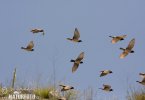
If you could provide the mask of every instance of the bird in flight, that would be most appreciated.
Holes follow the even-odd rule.
[[[33,34],[42,32],[42,36],[43,35],[45,34],[43,29],[32,29],[31,31]]]
[[[135,43],[135,39],[133,38],[129,43],[127,47],[125,49],[123,48],[119,48],[124,51],[123,52],[120,56],[121,59],[125,58],[129,53],[133,53],[135,52],[131,49],[133,48]]]
[[[72,73],[73,73],[78,69],[79,65],[80,64],[84,63],[82,61],[84,57],[84,52],[81,52],[77,58],[75,59],[77,60],[72,60],[70,61],[75,63],[74,64],[72,68]]]
[[[135,81],[143,85],[145,85],[145,73],[139,73],[139,75],[143,78],[142,81]]]
[[[65,85],[64,85],[60,84],[62,85],[58,85],[62,87],[61,91],[67,91],[75,88],[73,86]]]
[[[119,41],[125,40],[123,39],[128,35],[123,35],[119,36],[108,36],[112,38],[111,43],[114,44],[118,42]]]
[[[113,88],[112,90],[110,85],[107,85],[103,84],[103,88],[99,88],[99,89],[110,92],[111,91],[113,91]]]
[[[30,41],[28,45],[26,46],[28,47],[21,47],[21,49],[23,49],[27,51],[34,51],[33,46],[34,48],[34,44],[33,41]]]
[[[79,40],[80,36],[80,34],[77,28],[75,28],[74,34],[73,38],[68,38],[66,39],[74,42],[82,42],[82,40]]]
[[[102,70],[104,71],[99,71],[101,72],[100,77],[105,76],[109,74],[114,73],[110,70]]]

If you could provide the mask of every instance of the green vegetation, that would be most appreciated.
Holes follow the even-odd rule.
[[[15,84],[16,78],[16,67],[14,70],[12,82],[12,87],[13,89]]]
[[[33,90],[32,94],[35,94],[38,98],[39,96],[39,100],[43,99],[50,100],[57,100],[62,97],[64,97],[68,100],[79,100],[78,97],[78,92],[75,90],[71,90],[63,92],[59,91],[57,91],[57,89],[52,86],[47,86],[49,87],[41,87],[43,88],[40,87]],[[7,88],[6,92],[5,93],[2,87],[0,87],[0,98],[4,97],[8,97],[9,94],[13,94],[14,90],[11,88]],[[29,93],[31,92],[27,92],[21,91],[23,92],[20,92],[26,94],[24,93]]]
[[[57,89],[56,89],[52,86],[47,87],[49,88],[45,87],[47,88],[39,88],[34,90],[34,94],[36,94],[36,96],[40,97],[42,99],[57,100],[58,100],[58,98],[64,97],[68,99],[66,100],[77,100],[78,96],[78,92],[74,90],[64,91],[66,92],[57,91]]]
[[[49,99],[53,98],[56,99],[56,97],[51,95],[51,91],[54,91],[53,87],[49,86],[51,87],[45,88],[38,88],[34,90],[34,94],[36,94],[36,96],[40,97],[42,99]]]

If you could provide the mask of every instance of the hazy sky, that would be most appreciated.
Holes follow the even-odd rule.
[[[108,100],[109,97],[112,100],[112,97],[116,98],[116,96],[120,100],[125,100],[126,93],[130,86],[137,88],[142,88],[142,85],[135,82],[141,79],[137,73],[145,72],[145,58],[144,54],[145,48],[143,43],[145,43],[145,0],[1,0],[0,3],[0,34],[1,32],[0,41],[1,48],[0,53],[0,81],[5,86],[9,85],[12,78],[12,74],[15,67],[17,68],[17,84],[22,84],[31,85],[38,81],[45,86],[48,82],[53,80],[53,61],[55,64],[56,73],[55,75],[57,84],[59,82],[67,84],[74,86],[76,90],[81,91],[85,90],[89,87],[92,87],[94,91],[94,100]],[[122,52],[119,48],[122,47],[126,47],[132,38],[136,38],[135,48],[134,46],[135,54],[130,54],[124,59],[120,59],[119,56]],[[75,73],[71,74],[71,69],[73,65],[69,60],[76,58],[83,50],[85,53],[84,63],[80,65],[78,69]],[[73,43],[67,40],[68,37],[72,37],[76,26],[79,30],[81,35],[82,43]],[[107,37],[110,35],[122,35],[127,34],[127,38],[123,41],[119,42],[116,44],[111,44],[111,38]],[[35,52],[28,52],[21,49],[21,46],[26,46],[33,39],[35,46]],[[114,90],[113,92],[107,93],[98,89],[98,88],[102,87],[102,84],[110,84]],[[46,34],[43,36],[40,34],[33,34],[29,31],[34,28],[43,28]],[[100,78],[99,76],[100,72],[98,72],[105,69],[109,69],[113,71],[113,74]]]

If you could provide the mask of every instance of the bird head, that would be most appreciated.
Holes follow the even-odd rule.
[[[109,73],[113,73],[111,70]]]
[[[110,89],[110,91],[113,91],[113,89]]]
[[[71,87],[71,89],[74,89],[74,87]]]
[[[82,42],[82,40],[77,41],[80,42]]]

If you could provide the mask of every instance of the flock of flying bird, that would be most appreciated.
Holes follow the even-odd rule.
[[[134,46],[135,42],[135,38],[133,38],[129,43],[127,47],[125,48],[121,48],[119,49],[124,51],[120,54],[120,58],[122,59],[126,57],[129,53],[134,53],[134,51],[132,50]],[[81,52],[78,57],[74,60],[69,61],[74,63],[72,69],[72,73],[73,73],[78,69],[79,65],[83,63],[83,61],[82,61],[84,57],[84,52]],[[82,42],[82,40],[80,40],[80,34],[77,28],[75,28],[73,37],[71,38],[67,38],[67,40],[78,43],[78,42]],[[125,39],[127,35],[123,35],[119,36],[110,36],[108,37],[112,38],[111,43],[114,44]],[[31,42],[26,46],[28,47],[21,47],[21,49],[23,49],[27,51],[34,51],[33,46],[34,48],[34,44],[33,41],[29,41]],[[64,85],[60,84],[62,85],[58,85],[62,87],[61,91],[67,91],[75,88],[73,86],[65,85]],[[103,83],[103,88],[98,88],[101,89],[105,91],[113,91],[113,90],[110,85],[104,84]],[[114,73],[110,70],[102,70],[104,71],[99,71],[101,72],[100,77],[105,76],[109,74]],[[30,31],[35,34],[36,33],[42,33],[43,36],[45,34],[43,29],[34,29]],[[143,85],[145,85],[145,73],[139,73],[139,76],[140,74],[143,78],[143,80],[141,81],[135,81]],[[64,97],[62,98],[57,99],[59,100],[67,100]]]

